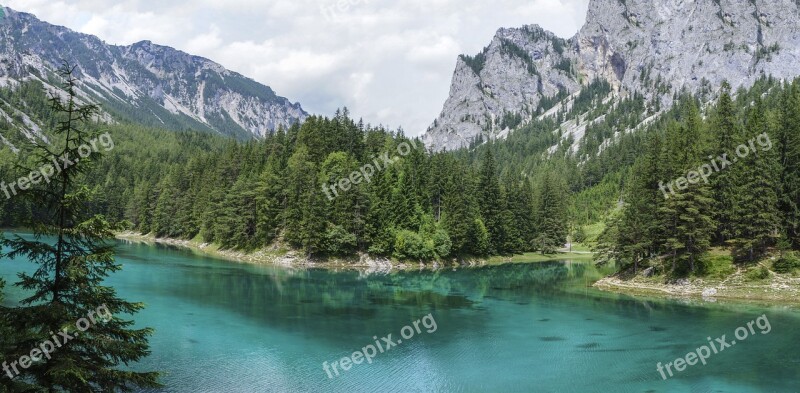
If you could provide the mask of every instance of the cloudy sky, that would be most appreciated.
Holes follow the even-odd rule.
[[[212,59],[226,67],[270,86],[279,94],[300,102],[309,113],[331,115],[338,107],[347,106],[353,115],[373,124],[383,124],[394,128],[402,126],[408,135],[420,135],[439,113],[447,96],[457,56],[462,53],[475,54],[488,44],[498,28],[537,23],[564,38],[571,37],[584,22],[589,0],[171,0],[2,0],[3,4],[17,10],[36,14],[40,19],[99,37],[109,43],[127,45],[144,39]]]

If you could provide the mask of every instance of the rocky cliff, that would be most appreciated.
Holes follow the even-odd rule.
[[[662,109],[671,106],[673,94],[684,89],[695,92],[705,89],[714,93],[725,79],[734,87],[749,86],[763,74],[781,78],[793,78],[800,75],[800,11],[796,0],[591,0],[586,23],[574,37],[564,40],[536,26],[499,30],[489,46],[476,56],[461,56],[458,60],[449,96],[440,115],[428,130],[424,138],[428,145],[435,150],[462,148],[478,138],[487,139],[502,138],[516,127],[558,105],[567,105],[572,96],[593,81],[599,79],[609,82],[614,90],[611,97],[625,97],[638,92]]]

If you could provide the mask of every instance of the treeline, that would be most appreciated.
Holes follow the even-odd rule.
[[[184,165],[172,166],[156,177],[135,183],[125,201],[126,210],[119,218],[130,220],[139,232],[175,238],[198,238],[234,249],[256,249],[280,242],[314,256],[346,256],[361,252],[404,259],[429,260],[454,256],[510,254],[538,249],[548,251],[563,244],[567,234],[553,229],[546,222],[564,220],[564,190],[552,175],[545,179],[536,199],[530,179],[508,176],[500,180],[490,152],[479,171],[447,154],[427,154],[419,141],[410,141],[401,134],[357,124],[343,111],[332,119],[312,117],[302,125],[279,131],[263,140],[246,143],[230,143],[221,151],[193,157]],[[335,194],[323,188],[339,182],[384,155],[398,161],[378,169],[369,182],[362,182]],[[397,154],[400,144],[414,146],[405,157]]]
[[[646,135],[646,141],[625,183],[622,208],[611,217],[606,230],[600,237],[599,250],[606,259],[616,259],[637,269],[644,260],[661,260],[665,271],[678,275],[697,271],[699,259],[713,246],[729,248],[735,260],[741,263],[755,262],[776,248],[784,251],[800,247],[800,133],[800,82],[784,83],[769,79],[760,81],[751,91],[740,90],[733,99],[728,83],[722,87],[720,98],[714,106],[706,109],[704,119],[694,99],[684,97],[674,118],[668,118]]]
[[[116,146],[85,177],[96,198],[88,208],[116,222],[128,221],[131,228],[144,234],[217,243],[228,249],[253,250],[277,244],[300,250],[310,256],[352,256],[359,252],[410,260],[427,260],[513,254],[534,251],[550,253],[566,243],[568,198],[566,183],[551,170],[533,176],[507,173],[501,176],[490,148],[477,163],[449,153],[430,154],[419,141],[407,139],[400,130],[395,132],[353,121],[345,110],[332,118],[312,117],[302,125],[279,131],[263,140],[240,142],[200,133],[155,131],[132,125],[100,126],[110,130]],[[390,165],[380,165],[369,182],[363,181],[346,191],[330,192],[330,187],[386,155],[399,158]],[[0,224],[12,228],[20,217],[37,214],[37,206],[26,206],[13,199],[5,201]],[[3,179],[13,179],[18,175],[10,165],[1,165]],[[399,145],[412,146],[405,156],[398,154]]]

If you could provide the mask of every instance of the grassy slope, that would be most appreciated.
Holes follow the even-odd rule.
[[[800,272],[780,274],[773,271],[773,263],[778,260],[777,256],[771,256],[757,263],[748,265],[734,264],[733,259],[727,250],[714,248],[704,257],[697,272],[682,280],[658,273],[648,277],[643,274],[642,268],[637,275],[630,270],[623,271],[599,281],[594,285],[598,288],[614,292],[636,295],[652,295],[677,298],[703,298],[709,300],[724,299],[748,302],[789,304],[800,305]]]

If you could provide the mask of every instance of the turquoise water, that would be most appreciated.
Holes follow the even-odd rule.
[[[147,308],[135,317],[138,325],[157,329],[151,340],[152,355],[135,369],[164,371],[164,392],[799,392],[800,388],[800,314],[790,310],[752,306],[692,305],[656,300],[641,300],[598,292],[587,286],[601,275],[591,264],[561,262],[369,276],[355,272],[297,271],[229,263],[162,246],[121,244],[117,254],[125,270],[108,280],[126,299],[146,302]],[[730,342],[735,330],[763,314],[767,316],[772,330],[767,334],[756,334],[708,359],[708,365],[695,365],[664,382],[655,364],[671,362],[724,333]],[[401,329],[429,314],[436,324],[435,330],[419,323],[420,332],[382,354],[378,353],[370,364],[360,363],[330,379],[323,367],[391,333],[393,342],[400,338]],[[0,276],[12,282],[17,271],[29,265],[22,261],[0,261]],[[22,296],[9,288],[9,302]]]

